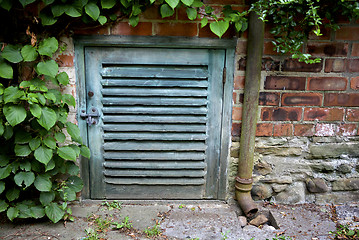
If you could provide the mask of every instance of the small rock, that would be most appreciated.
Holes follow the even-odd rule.
[[[247,225],[247,218],[243,216],[239,216],[238,219],[240,226],[243,227]]]
[[[269,185],[265,184],[257,184],[259,185],[254,185],[251,191],[251,193],[254,199],[257,200],[261,200],[266,199],[271,197],[273,192],[272,193],[272,189]]]
[[[326,163],[319,163],[317,164],[312,164],[311,167],[314,171],[325,173],[333,172],[335,169],[333,165]]]
[[[267,231],[275,231],[276,229],[272,226],[265,224],[262,229],[262,230]]]
[[[275,197],[275,201],[279,203],[291,204],[295,204],[304,203],[305,201],[305,187],[304,183],[300,182],[297,182],[287,188],[286,191],[281,192],[277,195]]]
[[[249,222],[250,225],[258,226],[257,227],[266,223],[267,221],[268,223],[268,219],[265,215],[261,214],[259,215]]]
[[[333,182],[332,186],[332,190],[335,191],[346,191],[359,190],[359,178],[350,178],[346,179],[340,179],[334,182]]]
[[[292,177],[288,176],[282,176],[282,177],[266,178],[261,180],[262,182],[266,183],[270,183],[287,184],[291,184],[293,182]]]
[[[346,164],[342,164],[337,167],[337,171],[338,171],[344,174],[349,173],[351,172],[352,168],[350,165]]]
[[[258,162],[258,163],[254,165],[254,171],[259,174],[262,175],[267,175],[271,173],[272,172],[272,168],[268,163],[261,161]]]
[[[287,184],[273,184],[272,187],[273,191],[277,193],[284,191],[288,186]]]
[[[319,178],[315,178],[313,179],[307,179],[306,181],[306,185],[309,192],[314,193],[324,193],[328,191],[328,187],[323,179]]]

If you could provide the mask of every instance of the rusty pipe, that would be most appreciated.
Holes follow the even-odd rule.
[[[238,169],[235,186],[236,196],[238,202],[241,208],[247,216],[254,214],[258,211],[258,209],[252,198],[250,193],[252,188],[253,179],[252,177],[254,157],[255,141],[255,137],[258,114],[258,107],[261,75],[261,71],[264,36],[264,22],[258,18],[258,16],[255,12],[251,12],[249,18],[246,71],[245,78],[245,84],[243,106],[240,145]]]

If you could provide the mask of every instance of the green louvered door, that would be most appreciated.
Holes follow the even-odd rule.
[[[87,99],[87,114],[94,108],[98,110],[100,116],[96,124],[88,125],[88,141],[92,156],[90,160],[90,197],[94,199],[216,199],[218,188],[218,171],[219,167],[223,85],[222,77],[225,58],[225,50],[194,49],[143,48],[85,47],[85,72]]]

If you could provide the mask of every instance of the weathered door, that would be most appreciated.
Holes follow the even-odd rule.
[[[225,59],[225,50],[197,49],[94,47],[86,47],[84,51],[85,59],[86,107],[83,111],[99,113],[99,117],[92,117],[87,121],[95,124],[88,124],[88,141],[92,156],[89,162],[90,173],[89,177],[90,195],[92,199],[217,199],[220,152],[222,104],[223,94],[223,71]]]

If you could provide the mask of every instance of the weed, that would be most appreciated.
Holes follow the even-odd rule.
[[[182,204],[180,204],[178,208],[181,209],[186,207],[186,205]]]
[[[111,202],[105,201],[100,205],[104,206],[110,211],[114,209],[116,209],[121,210],[122,206],[122,203],[118,201],[115,201],[117,200]]]
[[[221,232],[222,237],[221,240],[225,240],[228,239],[228,235],[227,237],[228,233],[230,233],[230,230],[229,230],[225,232]]]
[[[97,232],[92,228],[88,228],[84,231],[86,232],[86,237],[81,239],[82,240],[99,240],[100,238]]]
[[[335,235],[334,236],[334,238],[335,240],[340,239],[354,240],[358,240],[359,238],[359,228],[353,229],[349,229],[351,228],[347,225],[340,225],[337,229],[337,231],[333,232],[332,231],[328,233]]]
[[[154,227],[150,228],[152,227],[148,227],[148,229],[145,229],[144,232],[148,237],[153,237],[158,236],[162,233],[161,232],[159,228],[159,224],[156,223]]]
[[[115,226],[112,228],[117,229],[131,229],[133,227],[131,221],[130,223],[129,218],[127,215],[121,223],[115,222],[110,223]]]

